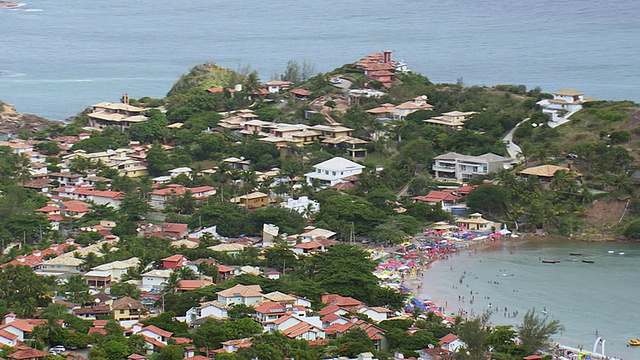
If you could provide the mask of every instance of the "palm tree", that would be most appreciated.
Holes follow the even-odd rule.
[[[192,268],[184,266],[174,271],[181,280],[193,280],[197,279],[197,275]]]

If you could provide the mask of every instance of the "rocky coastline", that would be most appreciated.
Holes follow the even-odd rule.
[[[34,134],[45,129],[52,124],[57,122],[35,115],[18,113],[13,105],[0,103],[0,134],[8,135],[9,134],[17,134],[21,132],[28,132]]]
[[[7,8],[16,7],[20,6],[21,4],[17,2],[4,1],[0,1],[0,8],[5,7]]]

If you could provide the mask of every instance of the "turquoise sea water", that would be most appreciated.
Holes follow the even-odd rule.
[[[492,310],[499,309],[489,320],[495,324],[520,324],[525,311],[535,308],[540,314],[545,308],[549,317],[557,319],[567,328],[554,338],[557,342],[576,347],[581,344],[588,350],[592,350],[596,332],[606,340],[606,354],[624,359],[640,359],[640,348],[631,348],[626,346],[628,339],[640,337],[640,313],[637,308],[640,295],[640,243],[588,243],[572,241],[532,241],[508,240],[480,246],[477,251],[462,251],[448,260],[435,262],[426,274],[422,288],[423,295],[441,305],[447,305],[447,312],[457,313],[460,308],[477,315],[488,309]],[[559,264],[544,264],[541,259],[561,259]],[[508,314],[518,311],[517,317],[505,316],[505,306]],[[582,263],[582,258],[591,259],[595,263]],[[581,252],[582,256],[571,256],[570,252]],[[571,258],[580,259],[576,262],[566,261]],[[458,300],[458,296],[464,296],[464,303]],[[470,304],[471,295],[475,301]]]
[[[207,0],[176,1],[34,0],[17,9],[0,9],[0,99],[18,106],[19,110],[57,119],[63,119],[96,102],[117,100],[123,92],[135,97],[165,95],[178,76],[197,63],[212,61],[233,69],[246,65],[258,70],[263,80],[270,80],[274,74],[282,73],[288,60],[310,61],[320,73],[357,60],[368,53],[391,49],[396,59],[405,59],[412,69],[428,76],[435,82],[454,82],[461,77],[465,84],[495,85],[501,83],[523,84],[549,91],[572,87],[596,98],[640,100],[640,67],[636,66],[640,51],[640,2],[591,0],[562,2],[542,0],[524,2],[501,0],[429,0],[311,1],[290,0],[268,1],[237,0],[233,1]]]

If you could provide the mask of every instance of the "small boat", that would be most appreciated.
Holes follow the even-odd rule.
[[[608,252],[609,254],[613,254],[615,252],[613,250],[609,250]]]
[[[617,254],[621,255],[625,255],[625,252],[620,252]]]
[[[640,339],[634,338],[636,339],[630,339],[628,343],[631,346],[640,346]]]
[[[570,255],[573,256],[579,256],[583,254],[579,252],[578,252],[570,252]]]
[[[542,259],[542,262],[545,263],[558,263],[562,262],[560,260],[550,259]]]
[[[582,259],[582,262],[585,263],[594,263],[594,260],[588,259]]]

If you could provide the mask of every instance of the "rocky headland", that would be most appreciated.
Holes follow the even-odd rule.
[[[22,114],[17,112],[15,107],[11,105],[2,103],[0,101],[0,134],[16,134],[20,132],[26,131],[31,133],[35,133],[44,129],[56,122],[39,116],[31,114]]]
[[[12,7],[17,7],[21,5],[20,3],[16,2],[4,1],[0,1],[0,8],[5,7],[9,8]]]

